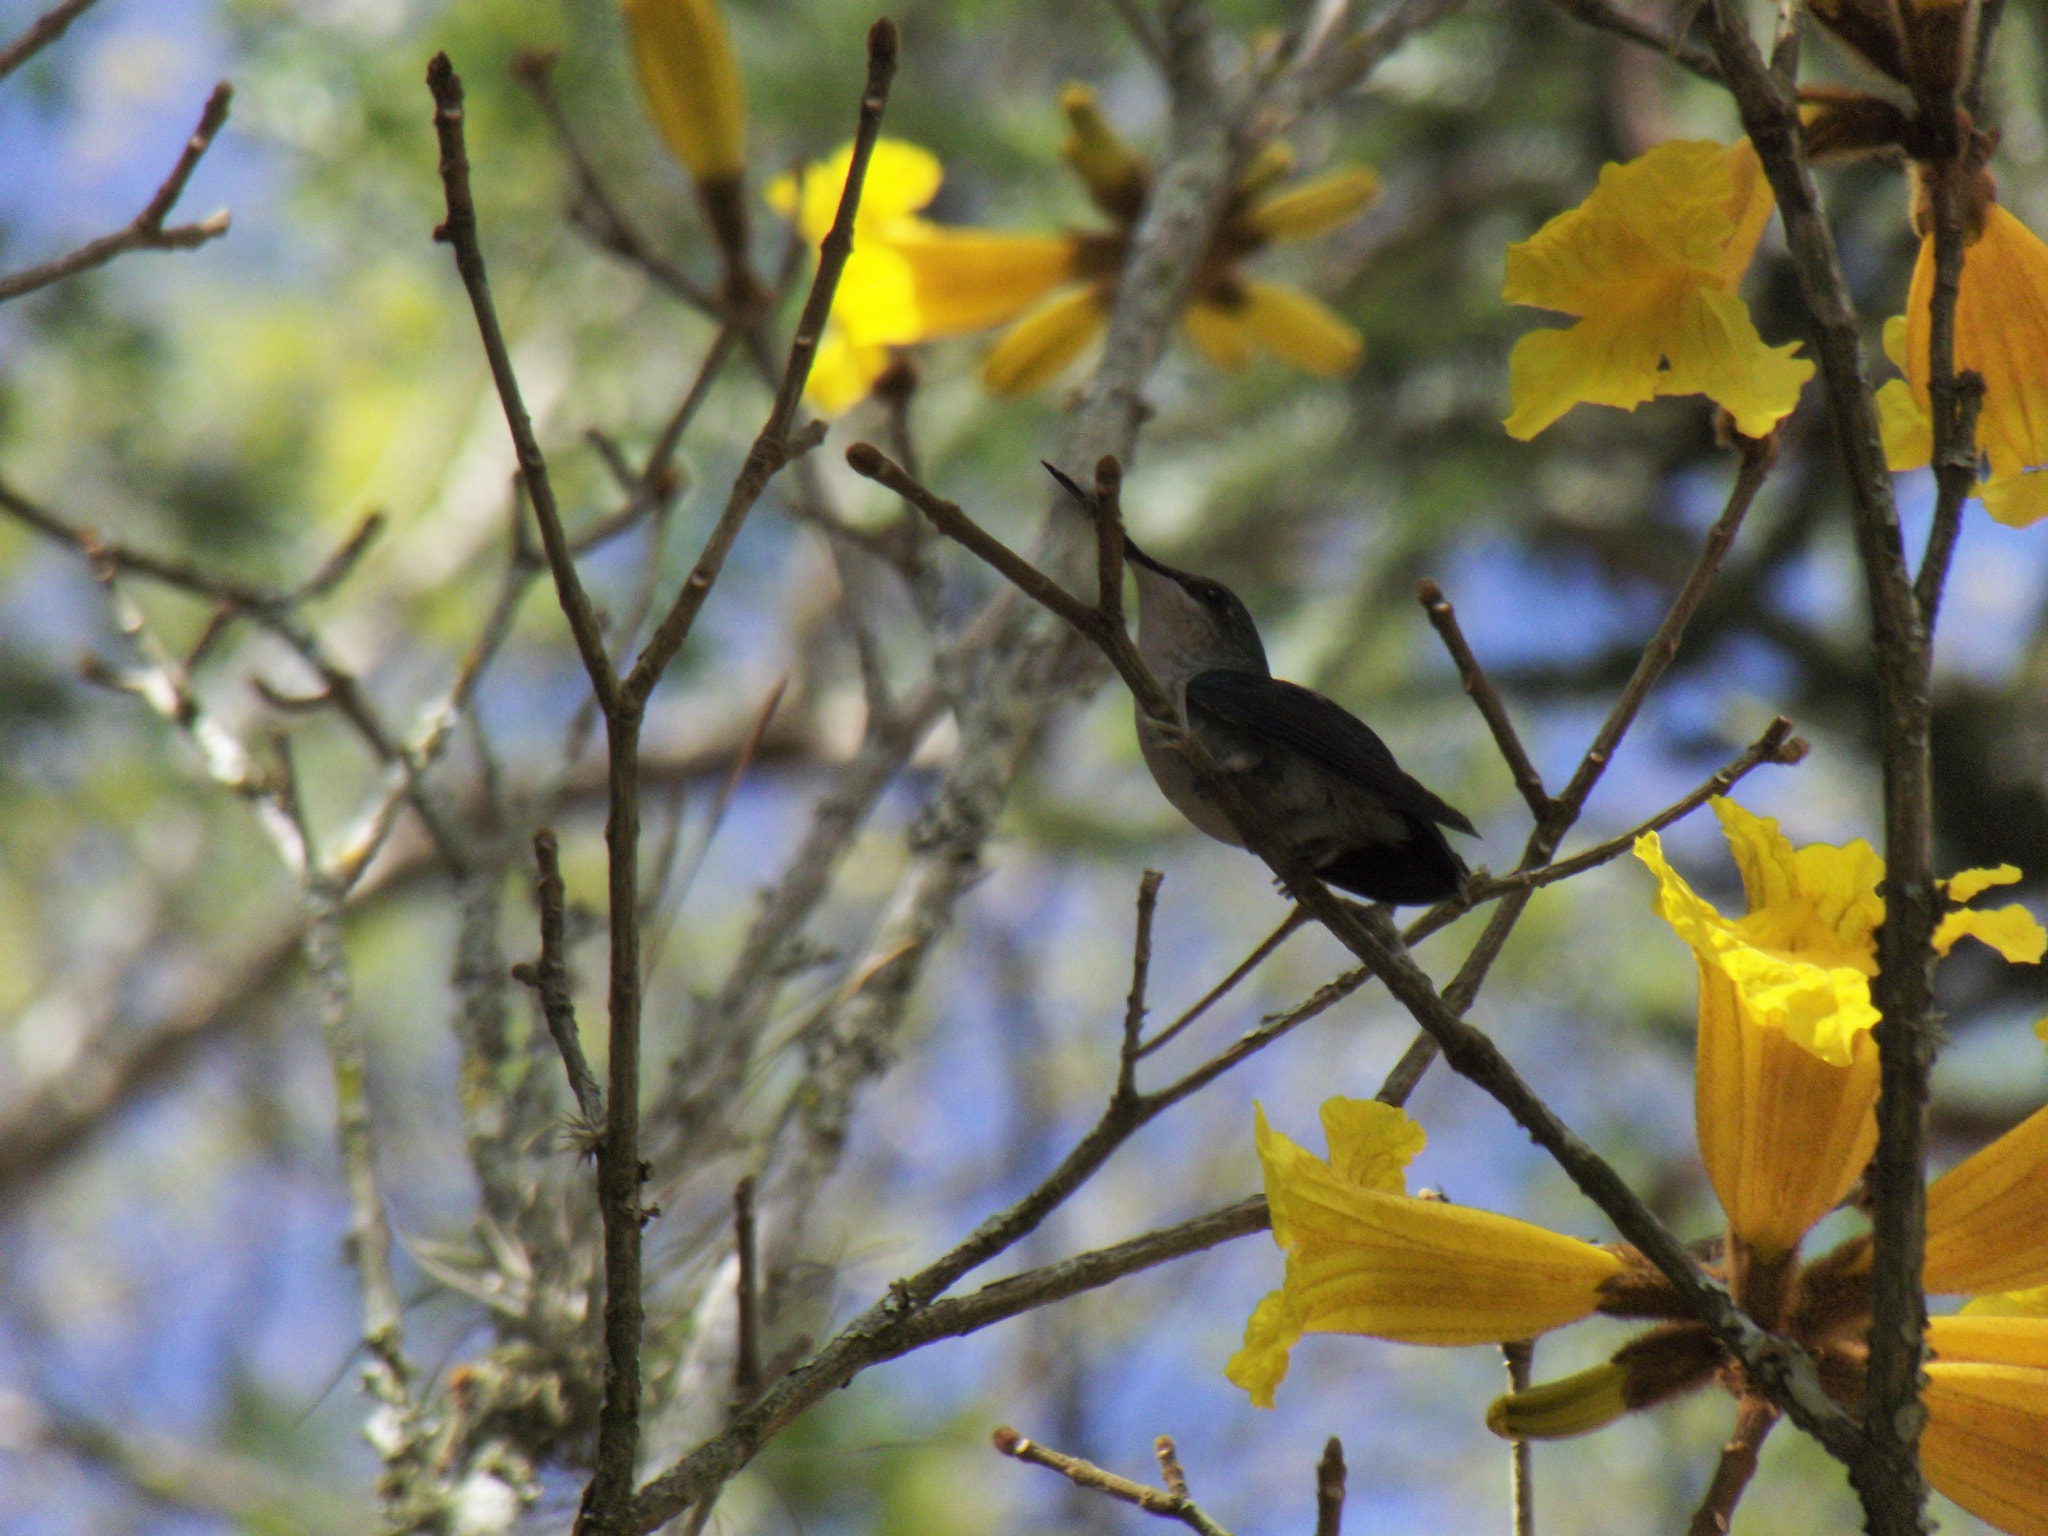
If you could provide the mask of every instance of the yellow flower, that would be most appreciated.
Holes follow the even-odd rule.
[[[1505,424],[1510,435],[1526,441],[1582,402],[1632,409],[1655,396],[1703,393],[1727,410],[1745,436],[1764,437],[1793,407],[1814,365],[1791,356],[1797,345],[1765,346],[1736,291],[1773,206],[1754,148],[1744,139],[1732,146],[1696,141],[1669,141],[1625,165],[1608,165],[1587,201],[1508,250],[1504,299],[1582,317],[1571,329],[1535,331],[1519,340],[1510,357],[1512,412]]]
[[[1742,876],[1749,912],[1730,920],[1695,895],[1665,860],[1655,833],[1638,840],[1635,852],[1659,879],[1654,908],[1695,952],[1700,978],[1696,1114],[1702,1158],[1734,1233],[1766,1258],[1788,1254],[1858,1176],[1874,1147],[1878,1073],[1868,979],[1876,970],[1874,933],[1883,918],[1883,863],[1866,842],[1793,848],[1774,822],[1719,798],[1713,804]],[[2010,959],[2037,962],[2048,938],[2022,907],[1954,912],[1945,917],[1934,938],[1942,954],[1964,935],[1981,938]],[[1965,872],[1949,882],[1950,899],[1961,902],[2019,876],[2010,868]]]
[[[1400,1110],[1372,1101],[1332,1098],[1321,1109],[1330,1160],[1320,1159],[1270,1128],[1259,1110],[1254,1129],[1276,1241],[1287,1255],[1283,1286],[1260,1303],[1247,1325],[1244,1347],[1226,1365],[1226,1375],[1263,1407],[1270,1407],[1292,1345],[1308,1332],[1353,1332],[1408,1343],[1452,1345],[1521,1339],[1582,1318],[1600,1306],[1602,1284],[1622,1272],[1624,1261],[1608,1250],[1506,1217],[1405,1194],[1403,1169],[1424,1143],[1421,1128]]]
[[[1974,369],[1985,380],[1976,433],[1990,470],[1976,491],[1992,518],[2012,526],[2026,526],[2048,515],[2048,246],[1994,201],[1984,207],[1981,232],[1968,247],[1956,304],[1954,360],[1957,370]],[[1934,276],[1933,240],[1923,238],[1910,285],[1906,314],[1887,323],[1884,334],[1885,353],[1905,375],[1877,391],[1887,462],[1894,471],[1925,466],[1932,458],[1928,361]]]
[[[854,228],[854,249],[844,269],[806,391],[816,409],[834,415],[858,402],[889,363],[892,347],[964,333],[1005,322],[1073,273],[1079,243],[1073,237],[945,228],[915,216],[937,193],[944,172],[935,155],[906,141],[879,140],[870,161]],[[800,178],[782,175],[766,191],[770,206],[794,221],[801,236],[814,245],[822,241],[833,222],[851,163],[851,143],[830,159],[808,166]]]
[[[721,9],[715,0],[623,0],[623,10],[642,93],[651,117],[677,160],[700,182],[734,181],[744,169],[745,128],[743,87]]]
[[[1243,177],[1194,278],[1182,328],[1207,360],[1226,371],[1242,371],[1258,347],[1309,373],[1337,377],[1355,365],[1364,345],[1356,329],[1301,290],[1245,278],[1237,264],[1266,245],[1307,239],[1351,221],[1378,196],[1378,178],[1362,167],[1346,167],[1268,195],[1267,188],[1291,169],[1291,154],[1281,145],[1270,142]],[[1112,233],[1084,237],[1083,257],[1074,276],[1082,281],[1051,296],[1000,338],[983,363],[983,383],[995,394],[1024,393],[1055,380],[1103,330],[1115,284],[1150,192],[1150,167],[1106,124],[1086,87],[1070,86],[1062,98],[1071,128],[1062,152],[1088,187],[1092,201],[1117,223]]]
[[[1928,1416],[1920,1444],[1923,1469],[1930,1482],[1964,1508],[2008,1532],[2048,1533],[2048,1305],[2048,1296],[2037,1293],[1978,1298],[1955,1316],[1931,1319],[1926,1333],[1931,1356],[1922,1398]]]

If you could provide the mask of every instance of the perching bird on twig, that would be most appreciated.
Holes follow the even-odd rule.
[[[1396,905],[1431,903],[1458,895],[1468,872],[1438,827],[1477,835],[1469,819],[1403,771],[1378,735],[1342,707],[1309,689],[1272,677],[1255,624],[1241,601],[1224,584],[1156,561],[1126,538],[1123,547],[1138,587],[1138,653],[1179,710],[1180,724],[1230,778],[1263,821],[1325,882],[1363,897]],[[1144,760],[1165,797],[1203,832],[1235,847],[1245,844],[1167,729],[1138,709],[1136,724]],[[1093,512],[1096,504],[1071,478],[1046,465],[1063,486]]]

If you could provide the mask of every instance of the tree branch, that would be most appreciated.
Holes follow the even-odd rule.
[[[224,81],[215,86],[173,169],[135,218],[120,230],[94,240],[52,260],[0,278],[0,303],[104,264],[131,250],[193,249],[223,235],[229,230],[230,218],[225,210],[193,223],[166,228],[163,223],[228,116],[233,87]],[[49,35],[35,41],[33,33],[67,8],[62,5],[35,24],[0,57],[0,78],[21,61],[14,52],[30,41],[29,53],[51,40],[85,6],[75,3]]]

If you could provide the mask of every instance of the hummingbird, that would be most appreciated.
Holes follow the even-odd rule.
[[[1344,708],[1311,689],[1273,677],[1254,621],[1242,601],[1221,582],[1159,562],[1126,537],[1124,549],[1138,592],[1138,655],[1173,701],[1178,729],[1197,740],[1263,821],[1322,881],[1369,900],[1397,905],[1435,903],[1461,893],[1467,868],[1439,829],[1477,835],[1469,819],[1401,769],[1380,736]],[[1162,794],[1199,830],[1233,847],[1244,841],[1176,744],[1176,735],[1139,708],[1134,711],[1141,753]],[[1045,466],[1092,514],[1095,503],[1069,476]]]

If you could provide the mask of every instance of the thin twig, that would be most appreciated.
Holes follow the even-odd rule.
[[[192,249],[224,235],[230,226],[229,214],[223,210],[197,222],[165,228],[164,221],[182,194],[189,179],[227,118],[233,87],[221,81],[214,88],[173,169],[135,218],[120,230],[87,243],[52,260],[0,278],[0,303],[105,263],[131,250]]]
[[[1701,78],[1718,83],[1723,79],[1721,69],[1713,55],[1686,42],[1681,34],[1666,31],[1654,23],[1643,20],[1609,0],[1556,0],[1558,7],[1587,25],[1627,39],[1663,55]],[[1691,7],[1681,7],[1681,11],[1689,14]]]
[[[942,1298],[920,1307],[908,1301],[903,1286],[895,1286],[807,1361],[769,1386],[757,1403],[724,1430],[659,1475],[642,1489],[633,1508],[633,1529],[646,1532],[682,1513],[737,1473],[782,1428],[865,1369],[947,1338],[962,1337],[1059,1300],[1094,1290],[1126,1276],[1269,1228],[1264,1196],[1254,1196],[1185,1222],[996,1281],[960,1298]]]
[[[63,0],[32,22],[0,51],[0,81],[37,53],[57,40],[78,16],[91,6],[96,0]]]
[[[1660,831],[1727,791],[1755,768],[1764,764],[1793,765],[1803,761],[1808,749],[1804,739],[1791,736],[1792,722],[1785,716],[1776,717],[1756,741],[1687,795],[1623,833],[1568,858],[1530,869],[1476,883],[1466,899],[1476,903],[1519,890],[1545,886],[1587,871],[1632,850],[1636,840],[1649,833]]]
[[[541,947],[537,965],[515,967],[515,978],[533,987],[540,1000],[545,1023],[561,1057],[572,1093],[588,1134],[594,1137],[605,1123],[603,1093],[584,1055],[567,975],[565,931],[566,895],[559,865],[559,850],[553,831],[542,829],[532,839],[538,872],[536,891]]]
[[[659,254],[607,193],[552,89],[552,55],[529,51],[514,58],[511,74],[529,88],[570,164],[577,183],[569,218],[600,246],[633,263],[677,297],[706,314],[719,315],[723,310],[719,297]]]
[[[1155,1438],[1154,1453],[1161,1470],[1162,1482],[1169,1495],[1179,1498],[1185,1498],[1189,1495],[1187,1479],[1174,1442],[1170,1436],[1162,1434]]]
[[[1316,1466],[1316,1515],[1315,1536],[1341,1536],[1343,1510],[1346,1494],[1346,1469],[1340,1439],[1331,1435]]]
[[[1107,0],[1111,8],[1116,11],[1127,27],[1134,42],[1154,65],[1163,69],[1167,61],[1166,49],[1153,20],[1144,7],[1143,0]]]
[[[1151,957],[1152,929],[1163,873],[1146,869],[1139,882],[1131,984],[1127,999],[1116,1093],[1119,1098],[1131,1098],[1136,1096],[1136,1071],[1146,1010],[1146,983]]]
[[[1736,1426],[1730,1439],[1723,1447],[1717,1467],[1706,1492],[1689,1525],[1688,1536],[1728,1536],[1736,1504],[1756,1471],[1761,1446],[1779,1419],[1778,1409],[1764,1398],[1747,1393],[1738,1400]]]
[[[734,1189],[734,1238],[736,1261],[737,1340],[730,1411],[736,1413],[749,1405],[760,1392],[761,1382],[758,1263],[753,1176],[742,1177]]]
[[[1043,1447],[1005,1426],[993,1431],[992,1442],[1000,1454],[1060,1473],[1075,1485],[1097,1491],[1149,1513],[1181,1522],[1200,1536],[1229,1536],[1228,1532],[1185,1496],[1164,1492],[1113,1474],[1084,1460]]]
[[[1207,993],[1175,1019],[1173,1023],[1142,1043],[1135,1054],[1140,1060],[1162,1048],[1203,1015],[1276,951],[1284,941],[1309,921],[1305,913],[1296,907],[1253,951]]]
[[[776,472],[817,440],[790,431],[844,266],[852,250],[853,226],[868,165],[879,131],[897,61],[897,33],[886,18],[875,23],[868,34],[868,74],[846,180],[833,224],[821,243],[817,272],[797,324],[788,359],[768,419],[752,445],[720,517],[667,614],[656,627],[621,686],[622,697],[636,704],[644,703],[686,637],[749,511]]]
[[[449,244],[472,305],[480,337],[513,442],[524,486],[533,506],[562,610],[597,697],[608,712],[618,688],[595,611],[578,575],[543,456],[526,409],[494,307],[479,238],[464,135],[465,117],[463,85],[446,54],[438,52],[429,63],[427,81],[435,103],[434,117],[447,215],[434,232],[435,241]]]
[[[1436,582],[1425,579],[1417,584],[1417,597],[1456,665],[1465,692],[1471,697],[1488,726],[1518,788],[1534,816],[1541,821],[1551,816],[1553,808],[1540,776],[1523,747],[1500,698],[1463,635],[1452,606]]]
[[[1533,1473],[1530,1441],[1516,1438],[1510,1445],[1511,1527],[1513,1536],[1535,1536],[1536,1527],[1533,1500]],[[1531,1383],[1534,1348],[1534,1340],[1505,1341],[1501,1347],[1511,1393],[1525,1391]]]

